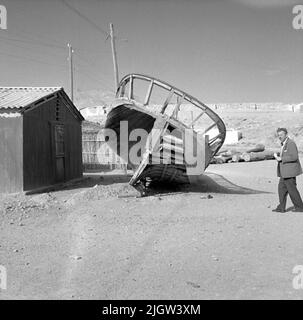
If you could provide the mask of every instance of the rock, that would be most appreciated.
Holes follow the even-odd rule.
[[[200,288],[200,285],[196,283],[189,281],[186,282],[186,283],[194,288]]]
[[[213,196],[211,195],[209,195],[208,194],[207,199],[213,199]]]
[[[81,260],[82,258],[83,257],[79,256],[75,255],[77,256],[71,256],[72,259],[77,260]]]
[[[42,207],[47,203],[54,200],[54,197],[49,193],[44,193],[42,194],[36,195],[31,198],[32,203],[33,201],[33,206],[40,207],[40,206]]]

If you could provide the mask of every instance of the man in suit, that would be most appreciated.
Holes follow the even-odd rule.
[[[276,209],[271,211],[278,212],[285,212],[286,206],[287,195],[289,194],[294,206],[293,212],[303,212],[303,204],[302,199],[296,185],[296,176],[302,174],[302,168],[299,160],[297,147],[294,141],[289,138],[288,135],[287,129],[283,128],[278,128],[277,133],[279,139],[281,143],[281,150],[280,155],[276,154],[275,153],[275,157],[278,163],[277,170],[277,174],[280,179],[278,187],[279,201],[280,202]]]

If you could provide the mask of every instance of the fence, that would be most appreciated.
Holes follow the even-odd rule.
[[[97,132],[84,132],[82,138],[82,152],[84,172],[95,171],[101,171],[117,169],[121,169],[126,170],[127,165],[123,161],[120,157],[109,148],[106,142],[102,141],[98,136]]]

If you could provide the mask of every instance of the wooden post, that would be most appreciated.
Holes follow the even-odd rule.
[[[70,74],[70,92],[71,100],[73,103],[74,99],[74,85],[73,72],[74,74],[73,65],[73,51],[74,53],[72,46],[68,43],[69,54],[69,58]]]
[[[193,115],[193,111],[191,111],[191,128],[193,128],[194,122]]]
[[[112,55],[113,60],[114,70],[115,88],[117,91],[119,84],[119,75],[118,71],[117,56],[115,43],[114,28],[112,22],[110,25],[110,35],[111,39]]]

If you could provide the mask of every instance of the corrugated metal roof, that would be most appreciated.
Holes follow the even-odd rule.
[[[0,109],[21,109],[53,93],[62,89],[61,87],[0,87]]]
[[[21,113],[17,112],[10,112],[8,113],[0,113],[0,118],[12,118],[21,117]]]

